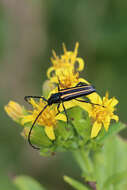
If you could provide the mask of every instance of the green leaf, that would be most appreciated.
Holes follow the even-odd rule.
[[[41,126],[41,127],[37,125],[36,124],[33,131],[35,132],[31,134],[31,142],[39,147],[43,149],[43,148],[47,147],[46,148],[51,146],[52,145],[52,141],[48,138],[46,134],[45,135],[44,127]]]
[[[28,176],[18,176],[20,177],[16,177],[14,180],[14,184],[18,187],[19,190],[47,190],[45,188],[41,186],[39,182],[38,182],[34,179]]]
[[[125,171],[117,173],[113,175],[106,179],[106,180],[103,186],[103,190],[104,188],[105,190],[109,188],[111,184],[112,185],[115,185],[116,187],[116,185],[121,183],[125,181],[126,178],[127,180],[127,170],[125,170]]]
[[[89,139],[90,141],[91,127],[92,127],[91,124],[91,120],[88,115],[88,113],[84,111],[84,110],[77,106],[78,107],[73,107],[72,109],[68,110],[68,112],[69,118],[70,118],[73,125],[74,130],[75,129],[76,134],[80,140],[81,138],[84,145],[85,144],[86,144]]]
[[[92,190],[86,186],[80,182],[79,182],[76,180],[67,176],[64,176],[64,178],[65,182],[66,182],[71,185],[74,189],[79,190]]]
[[[67,110],[67,114],[68,114],[70,120],[75,121],[76,120],[80,120],[82,116],[82,114],[83,110],[79,107],[78,106],[74,107],[70,109]]]
[[[74,132],[72,126],[70,124],[66,125],[68,124],[62,121],[58,121],[58,126],[55,130],[56,140],[58,143],[59,145],[59,141],[62,141],[60,140],[65,141],[68,139],[70,139],[74,137]]]
[[[103,186],[106,186],[107,181],[108,181],[108,190],[121,190],[123,181],[126,182],[127,180],[126,172],[127,168],[127,143],[117,136],[112,136],[109,138],[105,139],[104,147],[100,153],[96,153],[94,157],[94,165],[95,169],[94,171],[96,179],[98,189],[101,190],[103,189],[104,190]],[[116,180],[117,177],[117,183],[112,183],[113,180]],[[106,190],[107,190],[107,188],[105,189]],[[122,180],[122,184],[121,182]]]

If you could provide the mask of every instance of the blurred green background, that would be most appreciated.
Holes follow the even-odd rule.
[[[109,91],[110,97],[116,96],[120,102],[117,110],[121,121],[126,122],[126,105],[127,87],[126,89],[127,76],[127,1],[111,0],[99,0],[95,1],[85,0],[68,0],[70,1],[50,0],[24,0],[20,1],[1,0],[0,3],[0,87],[0,144],[0,190],[9,190],[14,189],[10,182],[15,176],[23,174],[28,175],[33,177],[50,190],[71,190],[72,188],[65,184],[62,178],[64,174],[71,176],[77,179],[80,179],[80,171],[73,160],[70,153],[62,153],[46,158],[40,157],[38,153],[30,147],[20,134],[22,128],[12,121],[6,114],[3,109],[9,100],[14,100],[26,106],[24,99],[24,95],[41,95],[42,84],[46,77],[47,68],[51,65],[50,58],[52,55],[51,50],[55,49],[58,55],[62,53],[62,42],[65,42],[68,50],[73,50],[77,40],[80,44],[79,49],[79,55],[86,61],[85,69],[80,76],[84,77],[92,83],[100,94],[104,95],[106,91]]]

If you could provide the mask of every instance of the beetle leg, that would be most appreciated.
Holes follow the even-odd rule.
[[[81,86],[87,85],[85,86],[89,85],[84,82],[80,82],[76,85],[76,87]]]
[[[66,109],[65,108],[64,103],[62,101],[62,105],[67,119],[67,126],[69,122],[69,121]]]
[[[60,102],[57,106],[57,111],[59,112],[55,115],[58,115],[60,112],[59,108],[60,106]]]

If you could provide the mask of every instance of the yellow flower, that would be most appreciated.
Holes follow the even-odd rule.
[[[21,106],[17,103],[13,101],[9,101],[8,106],[7,104],[4,108],[6,112],[13,120],[18,121],[21,117],[22,119],[23,113],[23,107]]]
[[[113,119],[117,121],[119,120],[119,117],[113,113],[115,110],[114,106],[115,107],[118,103],[118,100],[114,97],[110,99],[108,99],[108,94],[107,92],[104,98],[103,96],[103,100],[97,93],[93,93],[89,95],[88,94],[88,98],[92,101],[91,102],[95,104],[100,104],[98,105],[93,105],[85,103],[83,104],[82,102],[81,107],[83,108],[87,111],[89,115],[92,119],[94,123],[93,124],[92,130],[91,133],[91,138],[96,137],[103,126],[107,132],[110,124],[111,119]]]
[[[79,74],[78,72],[74,72],[71,67],[67,69],[64,69],[62,68],[56,71],[56,75],[50,79],[52,83],[58,83],[60,82],[60,84],[59,84],[61,89],[63,89],[73,87],[79,83],[80,82],[84,82],[88,84],[89,84],[85,79],[81,78],[79,78]]]
[[[53,66],[48,69],[47,75],[49,79],[52,77],[52,73],[53,73],[62,68],[63,69],[67,69],[71,67],[72,70],[75,70],[76,65],[77,66],[77,70],[80,71],[82,71],[84,67],[84,62],[82,58],[78,57],[77,58],[78,50],[79,43],[77,42],[75,46],[74,52],[70,51],[67,51],[65,46],[63,43],[63,47],[64,53],[65,54],[61,55],[60,59],[56,54],[54,50],[53,52],[53,56],[55,57],[51,58],[51,63],[52,61]],[[78,64],[78,65],[75,64],[79,63]]]
[[[57,111],[56,107],[52,107],[54,108],[48,106],[44,111],[39,117],[37,121],[37,124],[44,127],[45,132],[46,134],[49,138],[49,139],[53,140],[55,139],[54,128],[55,128],[57,124],[57,120],[61,120],[66,122],[66,117],[65,115],[60,113],[60,114],[57,115]],[[29,101],[32,105],[34,109],[35,110],[31,111],[32,114],[24,116],[22,120],[23,125],[24,124],[29,122],[33,123],[36,118],[43,108],[44,108],[45,104],[42,100],[41,98],[39,102],[35,102],[33,99],[29,99],[31,100]]]

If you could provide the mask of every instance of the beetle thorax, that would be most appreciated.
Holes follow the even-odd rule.
[[[48,105],[51,105],[55,103],[60,103],[61,98],[60,100],[60,94],[58,93],[55,94],[51,94],[50,98],[48,100]]]

